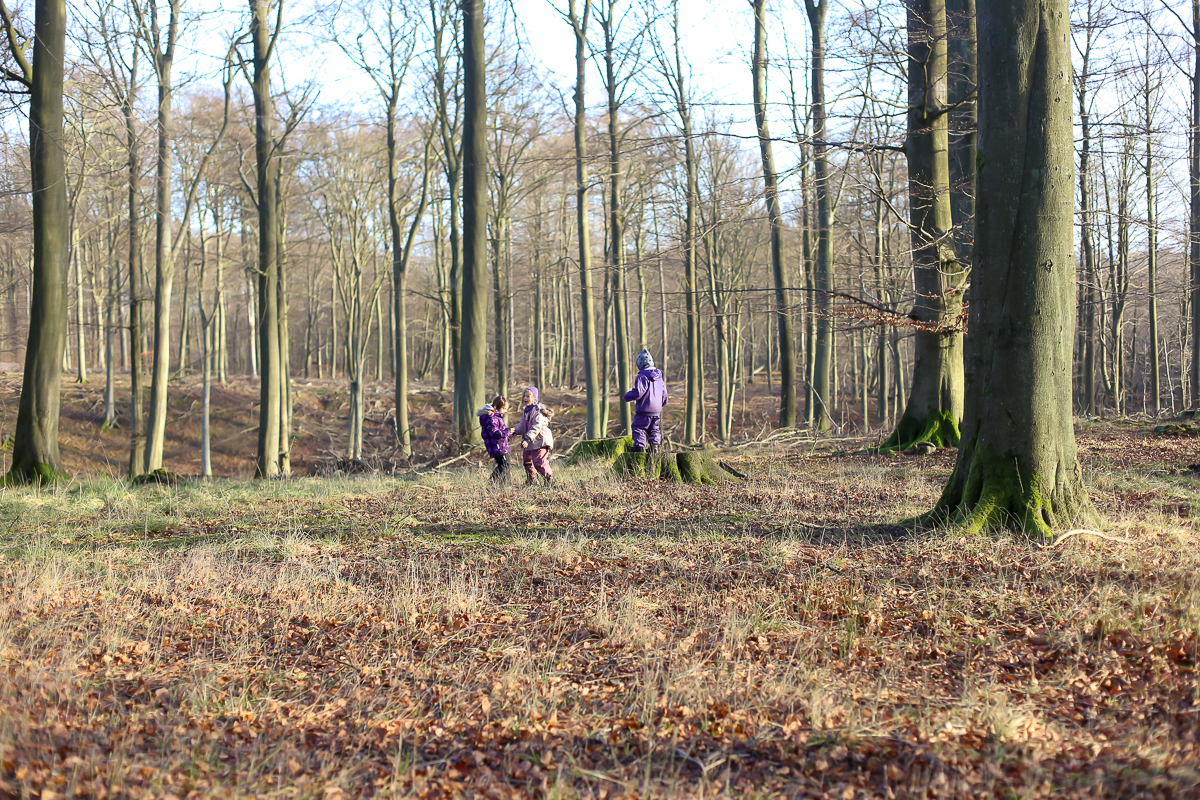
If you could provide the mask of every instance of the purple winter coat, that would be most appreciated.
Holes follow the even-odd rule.
[[[662,408],[668,403],[668,395],[664,379],[660,370],[656,368],[642,369],[636,379],[634,387],[622,396],[625,401],[635,402],[635,414],[656,416],[661,415]]]
[[[503,415],[494,413],[493,409],[490,405],[480,409],[477,413],[480,419],[482,438],[490,458],[509,454],[509,438],[511,434],[505,423]]]

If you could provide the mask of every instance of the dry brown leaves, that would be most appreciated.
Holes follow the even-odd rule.
[[[904,536],[881,524],[907,503],[928,502],[952,460],[853,462],[804,459],[785,476],[726,486],[694,488],[561,477],[556,490],[490,492],[478,485],[344,496],[254,509],[260,528],[275,515],[275,550],[231,545],[246,509],[234,509],[187,551],[109,544],[84,556],[54,550],[0,561],[5,602],[0,628],[0,797],[342,796],[492,797],[751,796],[896,797],[1183,796],[1200,791],[1196,665],[1200,608],[1190,526],[1143,530],[1135,547],[1085,540],[1042,551],[1019,541]]]

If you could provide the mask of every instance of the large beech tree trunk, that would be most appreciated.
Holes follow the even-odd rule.
[[[270,10],[268,0],[250,0],[254,71],[252,88],[256,117],[255,135],[257,198],[259,226],[257,333],[259,337],[260,410],[255,476],[267,478],[281,474],[280,453],[281,394],[279,388],[281,377],[278,301],[279,263],[279,236],[277,192],[274,163],[273,110],[270,92],[270,75],[269,66],[274,40],[269,18]]]
[[[909,169],[909,207],[913,249],[915,301],[912,316],[921,324],[914,335],[914,370],[906,407],[884,449],[904,449],[926,440],[940,446],[957,446],[963,406],[963,338],[959,326],[966,272],[956,256],[950,188],[947,17],[946,0],[907,0],[908,48],[908,135],[906,146]]]
[[[478,442],[480,433],[474,412],[485,402],[485,374],[487,351],[486,329],[488,289],[487,258],[487,172],[485,70],[486,62],[484,35],[485,13],[483,0],[461,0],[463,35],[464,108],[462,174],[463,219],[462,308],[459,357],[455,378],[455,417],[458,439],[463,442]]]
[[[788,282],[782,242],[783,222],[771,142],[767,121],[766,80],[767,52],[766,45],[766,0],[754,0],[755,36],[752,65],[754,108],[763,171],[765,199],[771,230],[770,236],[771,256],[780,346],[780,428],[795,427],[797,406],[795,351],[789,300],[786,288]]]
[[[956,466],[931,517],[935,520],[955,520],[971,531],[1012,526],[1043,537],[1078,518],[1089,506],[1075,447],[1072,413],[1072,358],[1076,299],[1073,248],[1074,161],[1071,112],[1072,78],[1068,0],[993,0],[979,7],[980,108],[977,228],[966,366],[968,379],[960,449]]]
[[[32,68],[24,70],[30,85],[30,147],[33,226],[33,271],[29,313],[29,329],[11,465],[3,483],[47,482],[63,476],[58,445],[62,357],[66,336],[67,308],[66,304],[68,223],[65,163],[63,145],[63,95],[66,10],[63,0],[37,0],[35,7],[35,31]]]

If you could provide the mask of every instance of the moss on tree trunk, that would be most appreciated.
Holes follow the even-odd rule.
[[[31,165],[33,274],[30,301],[28,338],[18,413],[14,433],[12,465],[2,482],[6,485],[37,482],[47,483],[63,476],[58,445],[61,369],[67,318],[66,288],[67,246],[70,224],[67,206],[63,136],[63,59],[66,23],[65,5],[48,0],[37,0],[35,7],[35,31],[32,64],[18,59],[30,86],[30,157]]]
[[[978,5],[980,81],[979,92],[978,207],[966,355],[966,396],[957,464],[927,521],[957,523],[972,531],[1010,527],[1044,537],[1091,514],[1075,446],[1072,409],[1072,356],[1076,306],[1076,276],[1073,249],[1074,162],[1071,107],[1070,25],[1067,0],[1014,0]]]
[[[1036,470],[1021,466],[1021,458],[1013,453],[999,455],[987,444],[973,443],[964,447],[955,470],[934,509],[924,519],[925,523],[940,524],[950,523],[960,526],[964,533],[978,533],[992,529],[1017,529],[1049,539],[1055,529],[1066,527],[1090,513],[1087,492],[1082,490],[1082,477],[1077,461],[1072,469],[1048,479]]]
[[[880,448],[881,451],[890,452],[910,449],[919,442],[929,442],[939,447],[956,448],[960,441],[960,433],[957,421],[953,412],[948,410],[932,410],[922,420],[905,414],[899,422],[895,430]]]

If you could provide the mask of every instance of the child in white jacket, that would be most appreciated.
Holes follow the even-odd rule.
[[[537,387],[528,387],[523,394],[523,403],[524,407],[521,419],[513,429],[513,435],[522,436],[523,464],[527,477],[527,485],[536,484],[535,472],[543,477],[548,486],[552,481],[552,471],[548,460],[554,444],[553,434],[548,426],[554,412],[538,402],[539,397]]]

